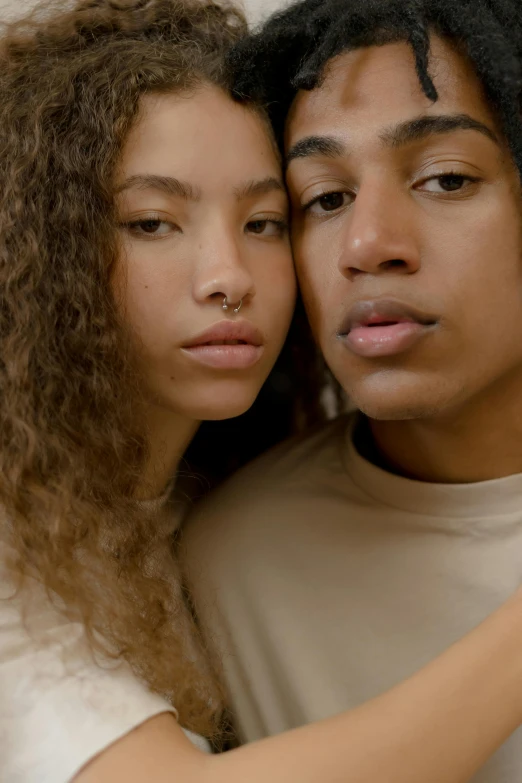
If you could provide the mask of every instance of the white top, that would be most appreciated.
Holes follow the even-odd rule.
[[[71,622],[52,606],[41,585],[35,580],[28,580],[30,614],[23,622],[21,612],[22,599],[18,596],[4,601],[13,594],[10,577],[4,562],[5,547],[0,552],[0,782],[5,783],[67,783],[95,756],[149,718],[165,712],[176,714],[175,709],[136,678],[127,663],[107,661],[101,666],[93,659],[82,624]],[[208,749],[206,741],[187,732],[191,740],[203,750]]]

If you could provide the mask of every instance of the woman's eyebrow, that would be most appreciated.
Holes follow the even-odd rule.
[[[145,189],[153,189],[161,191],[168,195],[172,195],[180,197],[188,201],[199,201],[201,198],[201,191],[189,183],[170,176],[164,176],[152,174],[137,174],[129,177],[120,185],[116,188],[116,194],[132,188]]]
[[[275,191],[280,191],[286,194],[286,190],[282,181],[275,177],[270,176],[263,179],[249,181],[241,185],[233,190],[238,201],[255,196],[265,195]]]

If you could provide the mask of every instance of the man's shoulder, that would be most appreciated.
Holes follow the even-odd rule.
[[[345,472],[343,457],[346,433],[350,423],[350,415],[344,415],[311,431],[305,435],[287,440],[247,465],[210,494],[194,508],[188,519],[188,529],[195,527],[212,530],[235,527],[238,520],[242,524],[253,524],[260,517],[272,516],[279,511],[316,494],[324,482],[335,480],[335,476]]]
[[[271,449],[241,469],[206,499],[209,506],[219,500],[224,503],[225,498],[233,498],[235,503],[239,502],[250,503],[259,492],[265,496],[273,492],[277,494],[298,484],[305,486],[326,472],[341,468],[345,436],[349,420],[347,416],[342,416],[301,436],[292,438]]]

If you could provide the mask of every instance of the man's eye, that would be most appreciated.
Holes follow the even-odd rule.
[[[305,205],[303,209],[317,215],[334,212],[349,204],[349,194],[335,191],[335,192],[324,193],[321,195],[313,198],[309,203]]]
[[[456,173],[449,173],[430,178],[422,183],[422,189],[429,192],[436,193],[449,193],[461,190],[467,185],[477,181],[476,179]]]

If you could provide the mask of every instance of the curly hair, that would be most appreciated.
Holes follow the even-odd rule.
[[[194,652],[191,635],[194,630],[180,598],[171,591],[172,576],[164,565],[172,536],[156,512],[132,500],[148,452],[131,341],[119,320],[109,284],[118,253],[113,204],[114,170],[144,93],[191,89],[204,81],[228,89],[223,54],[246,31],[242,13],[214,0],[86,0],[64,7],[63,0],[40,6],[27,17],[5,26],[0,41],[0,466],[0,498],[7,520],[1,531],[9,543],[21,588],[27,575],[35,575],[69,615],[82,621],[94,649],[126,660],[151,689],[173,700],[185,728],[213,735],[219,710],[220,690],[207,666]]]
[[[232,51],[230,60],[234,75],[234,94],[240,99],[254,100],[266,106],[280,143],[288,110],[299,90],[312,90],[320,85],[327,65],[332,58],[358,48],[400,41],[408,41],[414,53],[417,73],[424,93],[432,102],[437,99],[437,91],[429,73],[430,34],[434,33],[452,41],[471,61],[484,88],[487,99],[499,118],[517,166],[522,172],[522,125],[521,102],[522,80],[522,5],[519,0],[363,0],[303,0],[274,16],[255,34],[241,41]]]

